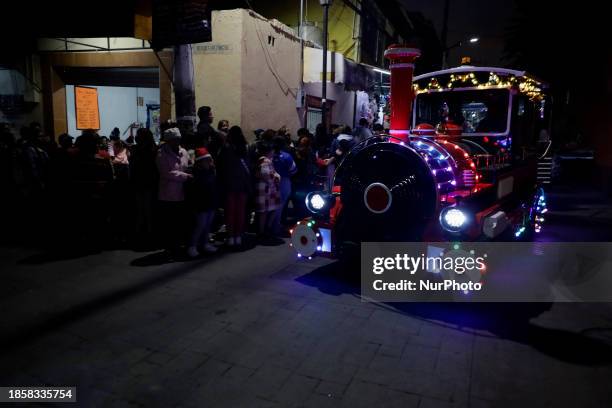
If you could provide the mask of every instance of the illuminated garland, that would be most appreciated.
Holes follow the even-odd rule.
[[[433,89],[438,90],[442,89],[442,88],[437,79],[435,77],[431,79],[427,86],[427,89]],[[418,85],[414,85],[417,87],[418,89]]]
[[[414,89],[416,94],[435,91],[442,91],[460,87],[474,87],[479,89],[498,88],[517,88],[520,92],[525,94],[532,100],[538,101],[542,100],[544,96],[542,92],[541,84],[533,79],[525,76],[519,77],[510,75],[502,78],[494,72],[490,72],[487,81],[479,82],[474,72],[462,74],[450,74],[449,82],[443,87],[437,78],[431,78],[429,82],[425,88],[421,88],[418,84],[414,84]]]
[[[447,193],[454,190],[457,185],[453,167],[456,168],[456,164],[451,155],[438,144],[428,139],[420,137],[414,137],[410,145],[421,154],[431,170],[433,176],[436,181],[437,189],[442,193]]]
[[[534,233],[541,233],[542,225],[545,221],[544,214],[548,212],[544,190],[539,188],[532,203],[527,210],[521,224],[516,227],[514,234],[516,238],[520,238],[527,230],[532,225]],[[525,203],[522,208],[526,208]]]

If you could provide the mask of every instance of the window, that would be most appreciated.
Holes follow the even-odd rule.
[[[308,107],[307,111],[306,122],[307,127],[309,131],[314,135],[316,130],[317,125],[322,122],[322,111],[318,108]]]
[[[506,133],[508,123],[509,93],[507,89],[490,89],[486,90],[472,90],[428,93],[418,94],[416,102],[415,125],[426,123],[435,126],[442,122],[443,117],[447,115],[450,120],[463,127],[463,133]]]

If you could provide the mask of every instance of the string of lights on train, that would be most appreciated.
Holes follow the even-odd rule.
[[[542,91],[541,84],[537,81],[531,78],[525,76],[521,77],[511,76],[513,75],[501,77],[494,72],[490,72],[487,81],[480,82],[474,72],[463,74],[450,74],[449,80],[445,86],[441,85],[439,79],[435,77],[431,78],[426,87],[422,89],[417,82],[414,86],[415,94],[430,92],[450,90],[462,86],[466,86],[474,87],[478,89],[493,89],[517,87],[519,91],[529,96],[530,99],[538,101],[544,98]]]
[[[530,224],[532,224],[534,233],[540,233],[543,225],[545,221],[544,214],[548,212],[548,210],[544,190],[540,188],[536,194],[533,202],[526,213],[527,217],[520,226],[516,229],[514,234],[516,238],[520,238],[527,230]]]
[[[476,166],[470,155],[466,151],[456,144],[448,141],[442,140],[438,142],[422,137],[417,137],[413,136],[411,139],[411,145],[422,155],[429,166],[436,182],[438,190],[442,193],[446,193],[453,190],[457,187],[458,183],[456,175],[459,171],[469,170],[473,179],[473,184],[477,183],[480,177],[476,172]],[[468,185],[464,177],[460,184]]]

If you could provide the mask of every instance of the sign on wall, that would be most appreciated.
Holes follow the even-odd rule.
[[[76,127],[78,130],[91,129],[100,130],[100,121],[98,101],[98,93],[97,88],[77,86],[75,86],[75,103],[76,123]]]
[[[200,54],[231,54],[233,49],[232,44],[197,44],[199,45],[194,45],[192,49],[193,53]]]

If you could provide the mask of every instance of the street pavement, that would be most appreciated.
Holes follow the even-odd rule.
[[[358,271],[342,269],[337,262],[320,258],[309,261],[297,260],[288,246],[259,246],[242,252],[221,254],[196,260],[165,263],[155,254],[129,251],[108,251],[76,257],[64,257],[29,249],[9,247],[0,249],[0,311],[0,385],[35,385],[76,386],[78,403],[70,406],[97,407],[373,407],[431,408],[470,407],[601,407],[612,405],[612,304],[461,304],[369,303],[360,299]],[[550,197],[551,221],[540,240],[558,240],[573,231],[573,236],[610,240],[600,219],[589,225],[582,213],[580,227],[567,222],[576,206],[558,205]]]

